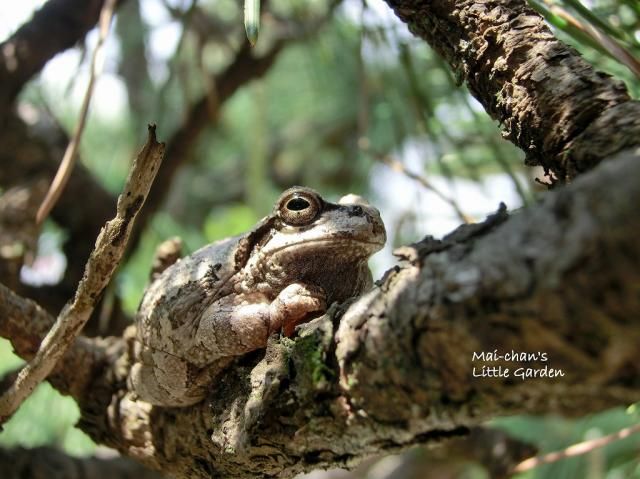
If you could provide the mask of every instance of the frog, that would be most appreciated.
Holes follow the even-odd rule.
[[[131,368],[128,377],[129,387],[137,397],[155,406],[168,407],[187,407],[203,401],[215,384],[216,378],[238,358],[248,353],[265,347],[270,336],[276,333],[293,338],[299,325],[324,314],[332,303],[340,303],[362,294],[373,286],[372,274],[368,266],[368,259],[386,243],[385,227],[378,210],[356,195],[345,195],[336,203],[329,202],[312,188],[296,186],[285,190],[276,201],[271,214],[263,218],[249,232],[212,243],[177,261],[158,274],[145,291],[136,315]]]

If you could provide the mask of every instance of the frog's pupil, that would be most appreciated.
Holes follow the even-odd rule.
[[[301,211],[309,207],[310,205],[308,201],[302,198],[292,198],[287,204],[287,208],[292,211]]]

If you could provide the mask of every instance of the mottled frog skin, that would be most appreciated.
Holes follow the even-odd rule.
[[[147,289],[136,317],[137,330],[134,351],[135,361],[129,376],[130,385],[140,398],[155,405],[174,407],[191,405],[203,400],[215,378],[235,357],[266,346],[268,337],[277,331],[292,336],[296,325],[323,314],[331,303],[357,296],[372,286],[372,277],[367,265],[368,258],[385,244],[385,228],[377,210],[354,195],[345,196],[336,204],[325,201],[316,191],[303,187],[294,187],[284,192],[276,203],[272,214],[259,222],[250,232],[208,245],[168,267]]]

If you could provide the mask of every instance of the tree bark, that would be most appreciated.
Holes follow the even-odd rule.
[[[555,38],[541,17],[522,0],[435,0],[385,0],[413,34],[422,38],[448,62],[460,83],[464,82],[489,115],[501,124],[504,136],[526,152],[526,165],[539,165],[551,174],[551,182],[564,182],[591,168],[603,158],[640,143],[640,103],[631,100],[622,82],[594,69],[574,50]]]
[[[50,0],[34,14],[33,18],[19,29],[7,40],[0,45],[0,85],[0,119],[8,111],[24,85],[43,68],[46,63],[57,54],[71,47],[89,31],[96,23],[104,0]]]
[[[520,2],[428,2],[421,0],[387,0],[414,32],[433,42],[491,114],[505,125],[507,137],[527,151],[528,161],[546,166],[559,181],[576,178],[571,184],[548,193],[540,203],[509,216],[501,210],[484,223],[463,227],[439,242],[429,237],[399,251],[405,262],[387,273],[371,293],[301,327],[297,339],[272,337],[266,350],[248,354],[222,375],[205,402],[188,408],[158,408],[138,400],[127,388],[126,379],[130,362],[131,331],[108,342],[78,340],[51,380],[59,390],[72,395],[81,406],[81,427],[96,441],[176,477],[290,477],[298,472],[324,467],[350,467],[368,456],[400,450],[414,444],[438,445],[445,439],[467,435],[472,427],[498,414],[536,413],[583,414],[636,401],[640,394],[638,317],[640,312],[640,220],[636,212],[640,199],[640,154],[629,146],[638,145],[640,118],[637,102],[631,101],[620,84],[594,71],[571,50],[554,39],[538,17]],[[17,352],[27,357],[42,336],[42,321],[33,325],[18,313],[22,299],[0,293],[0,334],[11,339]],[[81,357],[90,357],[91,374],[75,382]],[[516,369],[546,375],[536,378],[516,376]],[[549,378],[550,368],[559,375]]]

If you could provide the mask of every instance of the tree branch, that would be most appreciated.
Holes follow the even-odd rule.
[[[543,166],[559,181],[570,179],[594,166],[603,158],[640,143],[640,103],[631,100],[622,82],[595,70],[574,50],[555,38],[540,16],[522,0],[459,1],[449,0],[385,0],[399,18],[406,23],[413,34],[424,39],[449,63],[460,82],[464,81],[472,94],[479,100],[489,115],[503,125],[503,135],[526,152],[526,164]]]
[[[438,444],[444,439],[468,434],[469,428],[498,414],[536,413],[583,414],[635,401],[640,393],[639,370],[636,354],[640,340],[636,319],[639,315],[640,253],[636,235],[640,225],[635,206],[640,202],[640,153],[625,152],[564,188],[548,194],[543,202],[508,218],[503,211],[482,224],[464,226],[440,242],[430,238],[400,251],[406,263],[388,273],[376,289],[350,306],[338,323],[338,309],[300,328],[298,340],[272,337],[266,351],[248,355],[222,375],[206,401],[189,408],[153,408],[125,389],[129,351],[93,380],[91,394],[78,397],[83,415],[80,426],[96,440],[172,475],[243,477],[268,474],[288,477],[305,470],[327,467],[350,467],[369,455],[394,452],[414,444]],[[563,377],[522,378],[514,372],[521,367],[525,371],[558,370]],[[536,359],[520,362],[504,354],[537,353]],[[502,375],[479,377],[483,367],[502,368]]]
[[[166,160],[150,192],[147,205],[140,217],[136,229],[139,233],[143,230],[146,224],[160,208],[170,187],[176,172],[181,167],[192,159],[192,153],[202,132],[216,120],[212,113],[217,114],[224,103],[237,91],[244,85],[255,79],[262,77],[273,64],[285,43],[280,41],[275,45],[264,55],[260,57],[255,57],[249,43],[245,42],[232,63],[219,75],[211,82],[216,88],[216,111],[212,112],[211,103],[206,95],[200,98],[190,110],[185,121],[167,142],[167,149]]]
[[[50,0],[36,12],[31,20],[23,25],[7,40],[0,45],[0,107],[0,119],[4,116],[24,85],[43,68],[46,63],[57,54],[71,47],[91,29],[97,21],[104,0]]]
[[[86,121],[96,81],[102,68],[100,59],[109,30],[117,0],[106,0],[101,10],[99,19],[98,40],[93,52],[90,65],[89,78],[72,138],[67,146],[59,167],[45,198],[36,215],[36,224],[41,224],[46,219],[63,192],[76,163],[78,150]]]
[[[164,145],[157,143],[155,136],[155,126],[149,126],[149,139],[133,165],[122,194],[118,200],[116,217],[106,224],[96,241],[96,245],[87,263],[84,276],[78,287],[73,301],[61,312],[52,328],[47,334],[34,357],[22,370],[12,387],[0,396],[0,422],[6,421],[42,380],[46,378],[74,340],[91,315],[101,293],[108,283],[122,256],[137,213],[143,205],[164,153]]]

